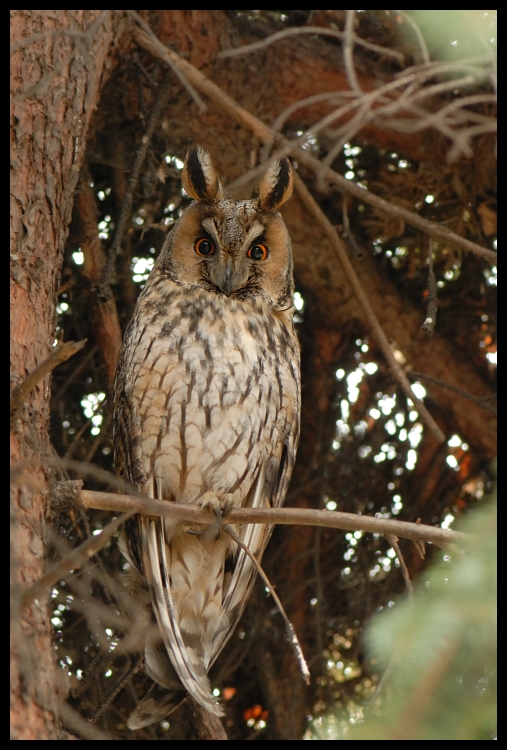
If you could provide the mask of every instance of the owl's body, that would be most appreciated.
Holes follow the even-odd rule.
[[[280,505],[284,500],[295,457],[299,431],[299,348],[292,321],[292,267],[290,243],[283,221],[275,209],[290,195],[291,179],[289,162],[274,165],[264,178],[258,200],[238,201],[222,199],[218,180],[206,152],[197,149],[187,158],[183,178],[185,188],[196,200],[183,215],[171,233],[140,297],[121,350],[115,386],[115,450],[118,472],[151,497],[219,509],[246,506],[266,507]],[[246,603],[256,573],[251,562],[217,526],[206,534],[203,527],[168,519],[137,517],[128,524],[122,549],[147,584],[160,634],[147,639],[145,654],[147,672],[157,684],[135,712],[129,723],[133,729],[161,718],[181,699],[183,687],[210,712],[222,714],[211,694],[206,674],[236,625]],[[239,535],[260,560],[272,529],[261,525],[242,527]],[[161,703],[159,685],[169,691]]]

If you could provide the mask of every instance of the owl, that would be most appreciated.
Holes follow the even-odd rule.
[[[171,230],[137,303],[123,341],[115,381],[114,446],[117,472],[151,498],[211,509],[209,526],[158,517],[136,516],[128,521],[119,546],[144,587],[144,597],[149,601],[151,625],[146,629],[145,670],[154,683],[129,719],[130,729],[144,727],[166,716],[189,694],[210,713],[222,716],[223,710],[212,694],[207,673],[232,634],[247,602],[257,572],[251,560],[222,530],[218,519],[232,507],[279,507],[285,500],[299,438],[300,404],[299,346],[293,323],[293,267],[290,238],[278,208],[291,196],[293,184],[289,160],[272,163],[260,181],[255,199],[238,201],[225,197],[209,154],[198,148],[188,154],[181,175],[186,193],[194,199]],[[246,525],[235,530],[259,561],[273,529],[265,525]]]

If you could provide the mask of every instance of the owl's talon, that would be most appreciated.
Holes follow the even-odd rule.
[[[232,497],[229,493],[224,495],[219,498],[214,492],[207,492],[199,499],[198,504],[201,508],[206,508],[214,513],[216,520],[204,531],[190,530],[186,533],[191,533],[195,535],[199,535],[205,532],[208,539],[213,535],[215,541],[220,538],[221,530],[223,519],[229,511],[233,504]]]
[[[233,506],[232,495],[228,494],[222,497],[220,501],[220,506],[214,510],[218,525],[217,533],[215,539],[218,540],[220,536],[223,521],[226,516],[230,510]]]

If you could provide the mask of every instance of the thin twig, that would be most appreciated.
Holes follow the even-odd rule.
[[[65,726],[82,736],[84,739],[93,740],[112,740],[111,736],[106,734],[90,724],[74,709],[66,702],[59,700],[58,712]]]
[[[300,35],[307,35],[309,34],[333,37],[342,40],[345,38],[345,33],[337,30],[316,26],[309,26],[305,27],[292,27],[279,31],[264,39],[238,48],[224,50],[218,53],[217,58],[221,59],[233,57],[250,53],[266,47],[286,37]],[[354,41],[357,45],[378,53],[385,56],[394,58],[401,62],[405,59],[404,55],[398,51],[383,47],[354,36]]]
[[[194,100],[201,112],[207,112],[207,107],[192,84],[170,57],[166,59],[164,56],[165,60],[176,76],[189,93]],[[151,46],[158,50],[159,53],[167,49],[164,46],[156,36],[150,26],[139,15],[135,10],[127,10],[128,15],[138,24],[148,37],[145,41],[149,46],[151,41]],[[150,50],[154,56],[160,57],[160,54],[157,54]]]
[[[65,458],[71,459],[78,447],[80,441],[83,435],[93,422],[94,417],[101,414],[101,411],[106,407],[106,401],[97,402],[93,409],[92,415],[84,424],[74,437],[72,441],[65,454]]]
[[[116,489],[120,492],[125,492],[133,496],[139,496],[144,497],[137,487],[122,479],[116,475],[96,465],[72,459],[63,458],[56,455],[53,457],[45,457],[43,462],[45,466],[53,466],[62,469],[74,471],[81,476],[89,476],[96,480]],[[17,475],[26,468],[30,466],[30,462],[23,462],[12,467],[11,472],[11,481],[17,481]]]
[[[355,10],[346,10],[345,13],[346,14],[344,40],[343,45],[343,58],[348,82],[351,89],[361,93],[361,88],[358,81],[354,66],[353,53],[355,37],[354,32]]]
[[[346,250],[335,228],[327,218],[296,172],[294,176],[294,183],[298,194],[313,216],[324,229],[341,265],[371,327],[373,334],[383,353],[393,373],[408,397],[413,403],[421,418],[435,436],[440,443],[445,441],[444,435],[423,403],[413,391],[406,374],[397,360],[386,336],[374,312],[351,263]]]
[[[397,75],[402,76],[409,71],[417,73],[422,72],[427,73],[427,77],[432,78],[443,75],[451,74],[460,71],[465,71],[476,70],[477,66],[484,65],[495,66],[497,55],[494,53],[483,54],[463,59],[453,62],[446,62],[438,61],[414,65],[407,68]]]
[[[294,652],[303,677],[307,685],[310,684],[311,676],[298,639],[294,628],[286,614],[280,600],[268,578],[255,556],[236,534],[229,525],[225,524],[220,528],[228,535],[241,547],[253,562],[263,580],[270,592],[280,612],[284,621],[288,638]]]
[[[386,535],[387,540],[396,553],[405,582],[407,590],[410,596],[413,597],[413,589],[408,570],[406,565],[398,543],[398,538],[393,535]]]
[[[51,568],[37,581],[21,593],[20,600],[21,606],[27,606],[36,598],[43,598],[50,587],[66,576],[67,573],[81,567],[104,547],[123,523],[136,512],[131,511],[110,522],[99,534],[88,539]]]
[[[433,268],[433,243],[430,238],[429,245],[429,259],[428,282],[428,304],[426,318],[421,327],[425,333],[433,333],[436,322],[437,312],[437,288],[435,276]]]
[[[82,373],[98,350],[98,344],[93,345],[82,358],[79,364],[73,368],[71,373],[67,379],[60,388],[56,389],[55,390],[53,382],[52,405],[53,410],[55,405],[61,399],[68,388]]]
[[[402,10],[396,10],[396,12],[403,18],[405,22],[409,24],[415,35],[417,39],[419,46],[421,54],[422,61],[426,64],[430,64],[430,57],[428,49],[423,35],[418,25],[413,18],[409,14]]]
[[[496,96],[492,94],[481,94],[479,95],[471,95],[451,102],[436,112],[432,113],[427,113],[422,119],[414,120],[410,120],[404,127],[403,132],[414,132],[435,125],[439,120],[443,120],[448,115],[458,110],[458,122],[463,123],[469,119],[478,120],[496,127],[496,119],[474,112],[462,111],[464,107],[480,104],[494,103],[496,100]]]
[[[290,154],[298,161],[306,165],[327,180],[335,184],[342,190],[355,196],[360,200],[399,218],[442,243],[452,244],[481,256],[496,264],[497,254],[451,231],[445,226],[429,221],[418,215],[394,205],[340,175],[303,149],[292,145],[257,118],[248,112],[200,71],[173,51],[163,46],[160,42],[156,43],[140,28],[135,34],[137,43],[168,64],[174,63],[181,70],[191,83],[211,100],[217,106],[232,116],[243,126],[255,134],[262,143],[271,140],[282,148],[273,158],[279,158],[280,153]],[[395,88],[396,81],[391,84]]]
[[[414,371],[407,371],[407,376],[412,379],[422,379],[440,386],[460,395],[481,407],[497,415],[497,409],[489,404],[490,400],[497,398],[497,394],[492,394],[489,396],[482,398],[475,397],[462,389],[456,386],[426,374]]]
[[[394,535],[402,538],[415,539],[444,546],[450,543],[462,544],[467,535],[437,526],[433,527],[426,525],[336,511],[290,508],[232,508],[227,515],[227,521],[231,524],[271,524],[317,526],[349,530],[360,530],[367,533],[377,533],[383,535]],[[215,522],[215,517],[206,509],[201,509],[196,506],[130,495],[123,495],[86,490],[81,490],[80,497],[84,507],[120,512],[132,512],[183,520],[203,524]]]
[[[98,286],[99,296],[107,301],[112,295],[110,286],[114,273],[116,259],[121,249],[121,244],[130,218],[134,194],[152,137],[159,120],[161,112],[169,92],[169,86],[167,81],[160,85],[157,97],[152,108],[145,132],[135,158],[134,163],[125,194],[116,227],[113,241],[109,250],[106,264],[101,281]],[[126,11],[131,14],[135,11]]]
[[[421,540],[413,539],[411,541],[415,547],[418,554],[421,560],[425,560],[425,548],[424,544]]]
[[[324,620],[323,611],[325,601],[321,567],[321,551],[322,527],[316,527],[314,535],[313,556],[313,563],[315,575],[315,600],[313,609],[315,621],[315,643],[321,670],[324,674],[326,670],[326,660],[324,656],[323,625]]]
[[[144,656],[140,656],[134,663],[129,666],[122,676],[118,679],[116,683],[112,688],[93,713],[87,720],[89,724],[93,724],[110,704],[123,688],[130,678],[134,677],[139,672],[143,669],[144,663]]]
[[[48,357],[39,365],[17,386],[13,390],[10,399],[10,411],[11,415],[19,409],[35,386],[49,373],[59,365],[67,360],[85,346],[87,338],[77,342],[70,341],[59,345],[53,349]]]
[[[337,132],[338,140],[324,161],[327,165],[331,163],[345,142],[353,138],[360,129],[370,122],[374,122],[376,127],[383,126],[403,132],[412,132],[419,129],[418,118],[430,118],[429,113],[417,114],[414,105],[417,100],[432,98],[439,94],[456,88],[479,83],[478,77],[484,77],[484,71],[473,68],[470,72],[470,64],[464,67],[464,71],[472,74],[458,80],[446,81],[422,88],[424,80],[442,69],[442,64],[432,64],[431,68],[421,70],[417,73],[411,68],[409,72],[382,86],[360,96],[358,90],[339,92],[334,92],[334,96],[345,97],[355,96],[355,100],[339,108],[318,123],[312,125],[308,131],[292,141],[295,146],[305,142],[309,134],[315,135],[336,119],[345,119],[354,108],[359,107],[358,113]],[[452,153],[470,154],[469,140],[476,133],[472,129],[456,130],[444,126],[443,121],[448,111],[444,107],[445,112],[437,111],[431,119],[427,126],[433,125],[453,142]],[[272,128],[279,131],[278,119],[284,121],[289,114],[298,109],[299,103],[293,103],[281,114]],[[405,109],[415,112],[417,118],[409,120],[400,117],[400,111]],[[480,130],[491,132],[496,128],[496,121],[487,117],[488,123]],[[472,96],[452,103],[452,108],[467,106],[467,102]],[[406,86],[406,90],[394,99],[386,99],[386,94],[396,95],[396,90]],[[272,139],[265,142],[267,147],[272,145]],[[484,95],[494,101],[495,97],[491,95]],[[391,120],[382,119],[395,114]],[[476,113],[468,113],[472,120]],[[326,97],[333,98],[332,91]],[[301,106],[305,106],[306,100],[302,100]],[[315,95],[320,98],[327,95]],[[383,107],[377,105],[383,101]],[[461,70],[463,66],[455,70]]]
[[[342,210],[343,226],[342,236],[348,243],[353,255],[360,260],[362,258],[363,254],[356,241],[354,236],[351,231],[348,216],[347,205],[347,201],[346,196],[343,196]]]

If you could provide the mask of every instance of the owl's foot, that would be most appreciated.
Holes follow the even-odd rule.
[[[205,534],[208,539],[213,535],[215,540],[219,539],[223,520],[233,505],[233,496],[229,493],[219,496],[212,492],[207,492],[195,503],[202,508],[206,508],[212,511],[216,517],[216,521],[212,524],[204,531],[188,530],[187,533],[198,535]]]

